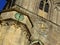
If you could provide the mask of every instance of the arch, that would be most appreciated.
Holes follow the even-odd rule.
[[[33,40],[30,45],[44,45],[44,43],[40,40]]]
[[[45,5],[44,11],[47,12],[49,11],[49,4],[47,2]]]
[[[40,1],[39,9],[43,10],[44,2],[45,1]]]

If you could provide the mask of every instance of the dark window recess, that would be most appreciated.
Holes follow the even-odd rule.
[[[12,0],[11,2],[11,6],[14,6],[16,1],[17,0]]]
[[[48,0],[45,1],[47,2]]]
[[[7,0],[8,2],[8,8],[13,7],[15,4],[16,0]]]
[[[39,9],[43,10],[44,3],[45,2],[41,1],[39,7]]]
[[[44,11],[47,12],[49,11],[49,4],[47,2],[45,5]]]

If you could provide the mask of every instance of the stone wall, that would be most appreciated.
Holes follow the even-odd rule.
[[[15,24],[18,22],[13,23],[15,22],[13,21],[10,22],[9,20],[9,23],[4,21],[0,24],[0,45],[29,45],[29,41],[27,35],[29,34],[25,31],[27,30],[24,25],[20,24],[21,25]],[[8,25],[6,24],[8,23]]]
[[[41,25],[38,23],[43,22],[43,20],[42,21],[39,20],[40,18],[37,17],[33,15],[29,15],[34,25],[34,26],[31,31],[32,32],[32,37],[31,38],[32,40],[38,40],[38,39],[41,40],[44,43],[44,45],[59,45],[60,41],[59,42],[60,38],[59,38],[59,35],[58,35],[59,33],[57,33],[57,30],[59,32],[58,30],[60,30],[58,27],[58,25],[56,29],[56,25],[53,25],[48,22],[48,23],[45,22],[47,24],[48,29],[43,29],[41,30]],[[36,0],[33,0],[31,1],[31,0],[25,0],[23,1],[22,6],[23,7],[35,13],[37,13],[38,14],[38,8],[39,6],[38,5],[40,4],[38,2],[40,2],[40,0],[37,1]],[[54,4],[51,2],[52,4],[51,5],[52,5],[52,7],[50,7],[51,9],[49,10],[50,13],[48,13],[49,17],[51,21],[56,22],[58,19],[56,19],[56,17],[57,15],[56,15],[56,12],[53,13],[54,10],[52,10],[54,8]],[[42,13],[45,15],[44,12],[41,12],[41,14],[40,15],[42,15]],[[49,27],[52,25],[52,28]],[[44,33],[48,33],[46,35]],[[43,32],[43,33],[40,33],[40,32]],[[26,3],[29,2],[29,3]],[[49,14],[52,14],[52,15]],[[51,11],[51,12],[50,11]],[[52,15],[53,15],[53,16]],[[44,16],[45,17],[45,16]],[[58,21],[59,22],[59,21]],[[58,40],[59,39],[59,40]]]

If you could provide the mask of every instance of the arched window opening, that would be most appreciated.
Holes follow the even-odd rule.
[[[43,10],[44,2],[45,1],[41,1],[39,7],[39,9]]]
[[[49,11],[49,4],[47,2],[45,5],[44,11],[47,12]]]

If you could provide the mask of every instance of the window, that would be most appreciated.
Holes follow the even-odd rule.
[[[49,9],[49,5],[48,0],[43,0],[40,2],[39,9],[43,10],[48,13]]]
[[[39,9],[43,10],[43,7],[44,3],[45,2],[41,1],[39,7]]]
[[[45,1],[47,2],[48,0]]]
[[[7,0],[8,2],[8,8],[13,7],[15,4],[16,0]]]
[[[47,12],[49,11],[49,4],[47,2],[45,5],[44,11]]]
[[[11,6],[14,6],[16,1],[17,0],[11,0]]]

